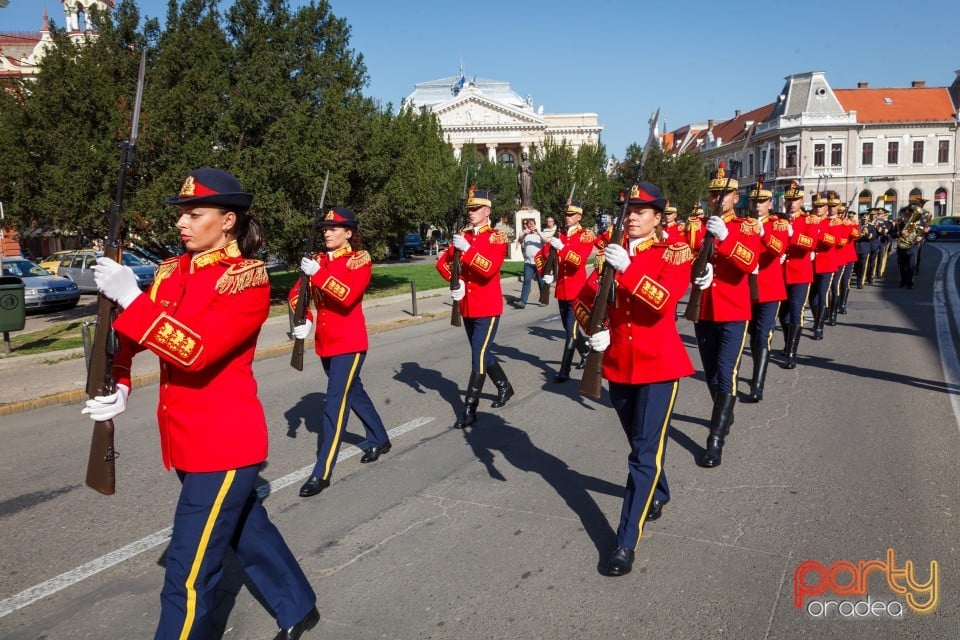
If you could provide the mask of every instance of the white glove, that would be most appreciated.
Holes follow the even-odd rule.
[[[610,334],[609,330],[601,330],[592,335],[587,338],[587,343],[592,350],[598,352],[603,352],[610,346]]]
[[[794,232],[793,225],[788,223],[788,238],[792,238],[794,234]]]
[[[780,264],[784,264],[786,262],[787,258],[786,252],[780,255]]]
[[[626,250],[623,246],[616,244],[611,244],[604,248],[604,255],[606,264],[620,272],[624,272],[630,264],[630,259]]]
[[[451,290],[451,298],[455,301],[461,301],[465,296],[466,289],[464,281],[461,278],[458,282],[458,287]]]
[[[97,396],[92,399],[87,400],[80,414],[88,414],[92,420],[99,422],[110,420],[125,411],[130,389],[126,385],[118,384],[117,389],[113,394],[102,396]]]
[[[466,251],[470,248],[470,244],[463,235],[459,234],[454,234],[452,238],[452,243],[454,247],[462,252]]]
[[[543,282],[547,285],[550,285],[554,283],[554,276],[551,274],[547,274],[542,277]]]
[[[107,257],[101,257],[96,260],[97,264],[93,267],[94,275],[94,280],[99,291],[105,296],[125,308],[131,305],[142,292],[139,288],[136,277],[131,268],[120,264]]]
[[[559,251],[563,249],[565,245],[564,245],[563,241],[556,237],[551,237],[549,240],[550,245],[556,250]]]
[[[729,233],[725,222],[718,216],[710,216],[706,222],[706,229],[715,237],[722,242],[725,240]]]
[[[811,261],[814,261],[816,256],[816,252],[815,251],[811,251],[810,253],[810,257]]]
[[[311,277],[317,273],[321,268],[320,263],[315,259],[307,257],[303,257],[300,264],[300,269],[307,277]]]
[[[713,265],[709,261],[706,265],[707,269],[704,275],[694,280],[694,285],[698,287],[699,290],[704,290],[710,287],[714,277]]]
[[[761,238],[764,237],[765,233],[764,225],[761,223],[759,226],[759,235]]]
[[[295,326],[292,331],[293,336],[297,339],[302,340],[306,339],[310,336],[313,325],[312,321],[307,318],[303,324]]]

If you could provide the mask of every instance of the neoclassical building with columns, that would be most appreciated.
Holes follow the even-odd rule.
[[[462,68],[459,75],[415,84],[415,90],[403,101],[403,105],[419,109],[428,109],[436,115],[446,140],[451,144],[458,160],[465,144],[475,144],[481,153],[486,152],[486,159],[507,165],[516,166],[522,153],[537,154],[548,140],[555,144],[567,144],[576,152],[581,146],[599,144],[602,128],[595,113],[556,114],[544,113],[543,105],[534,110],[532,94],[524,98],[511,89],[508,82],[479,77],[467,78]]]

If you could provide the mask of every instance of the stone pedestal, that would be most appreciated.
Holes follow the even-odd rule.
[[[507,260],[523,260],[522,250],[515,240],[519,237],[522,230],[522,220],[528,218],[534,218],[537,230],[541,230],[541,214],[536,208],[524,208],[515,212],[513,224],[514,232],[514,237],[508,252]]]

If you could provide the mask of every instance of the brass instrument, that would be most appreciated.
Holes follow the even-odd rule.
[[[917,233],[918,226],[927,212],[921,206],[915,205],[911,205],[907,208],[912,212],[910,218],[897,238],[897,247],[900,249],[910,249],[918,242]]]

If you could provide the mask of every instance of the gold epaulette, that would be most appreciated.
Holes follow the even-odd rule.
[[[267,285],[269,281],[264,263],[259,260],[246,259],[229,266],[228,268],[218,280],[216,285],[218,293],[225,294],[232,294],[239,293],[248,288]]]
[[[694,259],[693,252],[689,245],[684,242],[677,242],[672,244],[664,251],[663,260],[669,264],[678,265],[690,262]]]
[[[773,230],[778,231],[789,231],[789,222],[779,218],[773,222]]]
[[[162,261],[158,266],[155,275],[154,280],[157,281],[163,280],[176,270],[180,259],[179,257],[172,257]]]
[[[593,231],[589,229],[584,229],[581,234],[581,240],[587,243],[591,243],[595,241],[597,237]]]
[[[759,220],[752,218],[747,218],[742,221],[740,229],[741,233],[745,235],[759,235],[760,229],[760,224]]]
[[[491,244],[506,244],[508,241],[508,237],[506,233],[499,230],[495,231],[491,234],[490,241]]]
[[[357,252],[347,260],[347,268],[350,270],[355,270],[369,265],[372,261],[368,252],[366,250]]]
[[[816,224],[820,222],[821,218],[815,214],[810,214],[805,217],[805,222],[809,224]]]

